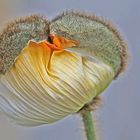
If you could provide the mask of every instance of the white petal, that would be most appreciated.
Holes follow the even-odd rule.
[[[32,126],[33,125],[39,125],[48,123],[52,123],[80,110],[85,104],[91,101],[93,97],[97,96],[113,79],[114,75],[112,68],[107,65],[100,62],[91,61],[78,55],[74,53],[63,50],[55,51],[51,54],[49,49],[47,46],[43,47],[39,43],[29,44],[29,46],[24,49],[9,72],[4,75],[0,77],[0,82],[2,90],[0,90],[0,110],[6,115],[17,123],[19,124]]]

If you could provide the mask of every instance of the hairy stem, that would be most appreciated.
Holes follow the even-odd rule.
[[[83,110],[85,111],[81,111],[81,114],[84,125],[85,132],[86,134],[87,140],[96,140],[96,138],[94,126],[92,115],[92,114],[90,110]]]

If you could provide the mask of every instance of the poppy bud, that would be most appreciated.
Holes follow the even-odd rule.
[[[69,115],[77,112],[100,94],[112,81],[119,73],[125,69],[127,60],[127,47],[122,38],[113,26],[107,21],[105,21],[95,16],[90,16],[83,14],[72,12],[66,12],[50,22],[39,16],[32,16],[15,22],[9,25],[0,36],[0,86],[2,87],[0,91],[0,111],[7,116],[19,124],[31,126],[55,122]]]

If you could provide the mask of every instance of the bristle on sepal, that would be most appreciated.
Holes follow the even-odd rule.
[[[38,41],[42,40],[47,39],[49,27],[49,22],[43,17],[39,15],[32,15],[32,16],[21,18],[10,23],[7,26],[0,35],[0,74],[3,74],[8,71],[14,62],[16,58],[20,53],[23,48],[26,47],[27,44],[29,40],[34,39],[32,40]]]
[[[76,49],[76,47],[70,49],[70,51],[74,51],[82,54],[82,53],[96,57],[96,58],[101,60],[109,65],[114,69],[115,73],[116,73],[114,78],[115,78],[122,72],[126,69],[128,61],[128,58],[127,45],[123,38],[120,34],[116,28],[112,23],[112,22],[101,17],[99,17],[93,14],[88,14],[84,12],[72,11],[65,11],[52,20],[50,26],[50,33],[55,33],[64,37],[73,39],[77,40],[82,44],[79,44]]]

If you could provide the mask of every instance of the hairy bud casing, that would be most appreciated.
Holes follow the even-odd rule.
[[[118,33],[117,29],[113,26],[111,22],[102,18],[100,18],[94,15],[89,15],[84,13],[74,12],[64,12],[63,14],[57,17],[53,20],[52,21],[50,25],[50,33],[60,35],[60,36],[76,40],[79,42],[79,46],[78,44],[77,47],[73,47],[68,49],[67,50],[79,53],[84,56],[91,57],[91,59],[101,60],[103,62],[111,66],[114,70],[116,74],[115,77],[121,72],[125,69],[127,62],[127,46],[120,34]]]
[[[7,70],[8,71],[14,62],[16,58],[20,53],[22,49],[26,46],[29,40],[33,40],[38,41],[46,39],[48,35],[48,32],[49,24],[47,20],[41,16],[35,15],[24,18],[22,18],[13,22],[8,24],[8,25],[0,35],[0,74],[4,74]]]

